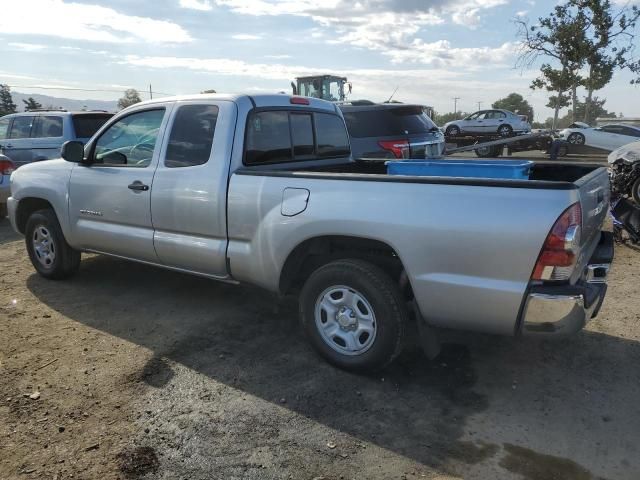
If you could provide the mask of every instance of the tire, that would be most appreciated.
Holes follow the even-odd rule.
[[[454,125],[447,127],[447,128],[445,132],[445,136],[456,136],[460,135],[461,131],[459,127],[455,125]]]
[[[71,277],[79,268],[81,257],[81,253],[69,246],[65,239],[55,213],[51,209],[37,210],[30,215],[27,221],[25,232],[26,247],[32,264],[38,273],[42,276],[49,279],[63,279]]]
[[[501,155],[502,151],[502,146],[493,146],[491,147],[482,147],[475,150],[474,151],[477,157],[482,158],[486,158],[497,157]]]
[[[497,131],[498,135],[502,136],[503,137],[508,137],[513,135],[513,128],[509,125],[504,124],[499,126]]]
[[[631,189],[631,195],[634,201],[635,201],[637,205],[640,205],[640,178],[638,178],[634,183]]]
[[[314,349],[331,364],[343,369],[353,371],[372,371],[380,369],[392,362],[402,350],[407,318],[407,309],[400,291],[389,276],[378,267],[368,262],[354,259],[345,259],[329,263],[315,270],[305,283],[300,296],[300,318],[302,326]]]
[[[567,138],[567,142],[573,145],[584,145],[585,143],[585,138],[583,134],[576,132],[572,132]]]

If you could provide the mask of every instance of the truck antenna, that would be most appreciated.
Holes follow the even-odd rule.
[[[399,88],[399,86],[397,86],[389,98],[385,103],[390,103],[392,99],[398,90]]]

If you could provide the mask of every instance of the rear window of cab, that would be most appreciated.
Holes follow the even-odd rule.
[[[309,160],[320,158],[334,158],[350,156],[349,136],[342,118],[335,114],[300,110],[293,111],[283,110],[253,112],[249,115],[245,142],[244,165],[256,165]]]

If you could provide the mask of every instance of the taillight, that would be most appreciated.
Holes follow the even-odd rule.
[[[15,169],[15,167],[12,161],[0,159],[0,175],[10,175]]]
[[[569,279],[572,273],[579,255],[582,218],[582,211],[579,203],[575,203],[562,213],[552,228],[546,239],[533,272],[532,280],[553,281],[560,281]]]
[[[408,140],[391,140],[389,141],[379,141],[378,144],[380,147],[393,153],[394,157],[400,159],[409,157],[409,149],[410,145]]]
[[[291,104],[302,105],[310,105],[309,99],[304,97],[294,96],[290,98],[290,102]]]

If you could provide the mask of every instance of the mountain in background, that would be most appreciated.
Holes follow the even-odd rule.
[[[117,105],[117,100],[112,101],[94,100],[89,99],[83,100],[56,97],[39,94],[25,94],[11,90],[13,101],[16,105],[16,109],[20,112],[24,111],[24,105],[23,101],[31,97],[43,106],[43,108],[59,108],[70,111],[91,110],[104,110],[110,112],[115,112],[118,110]]]

